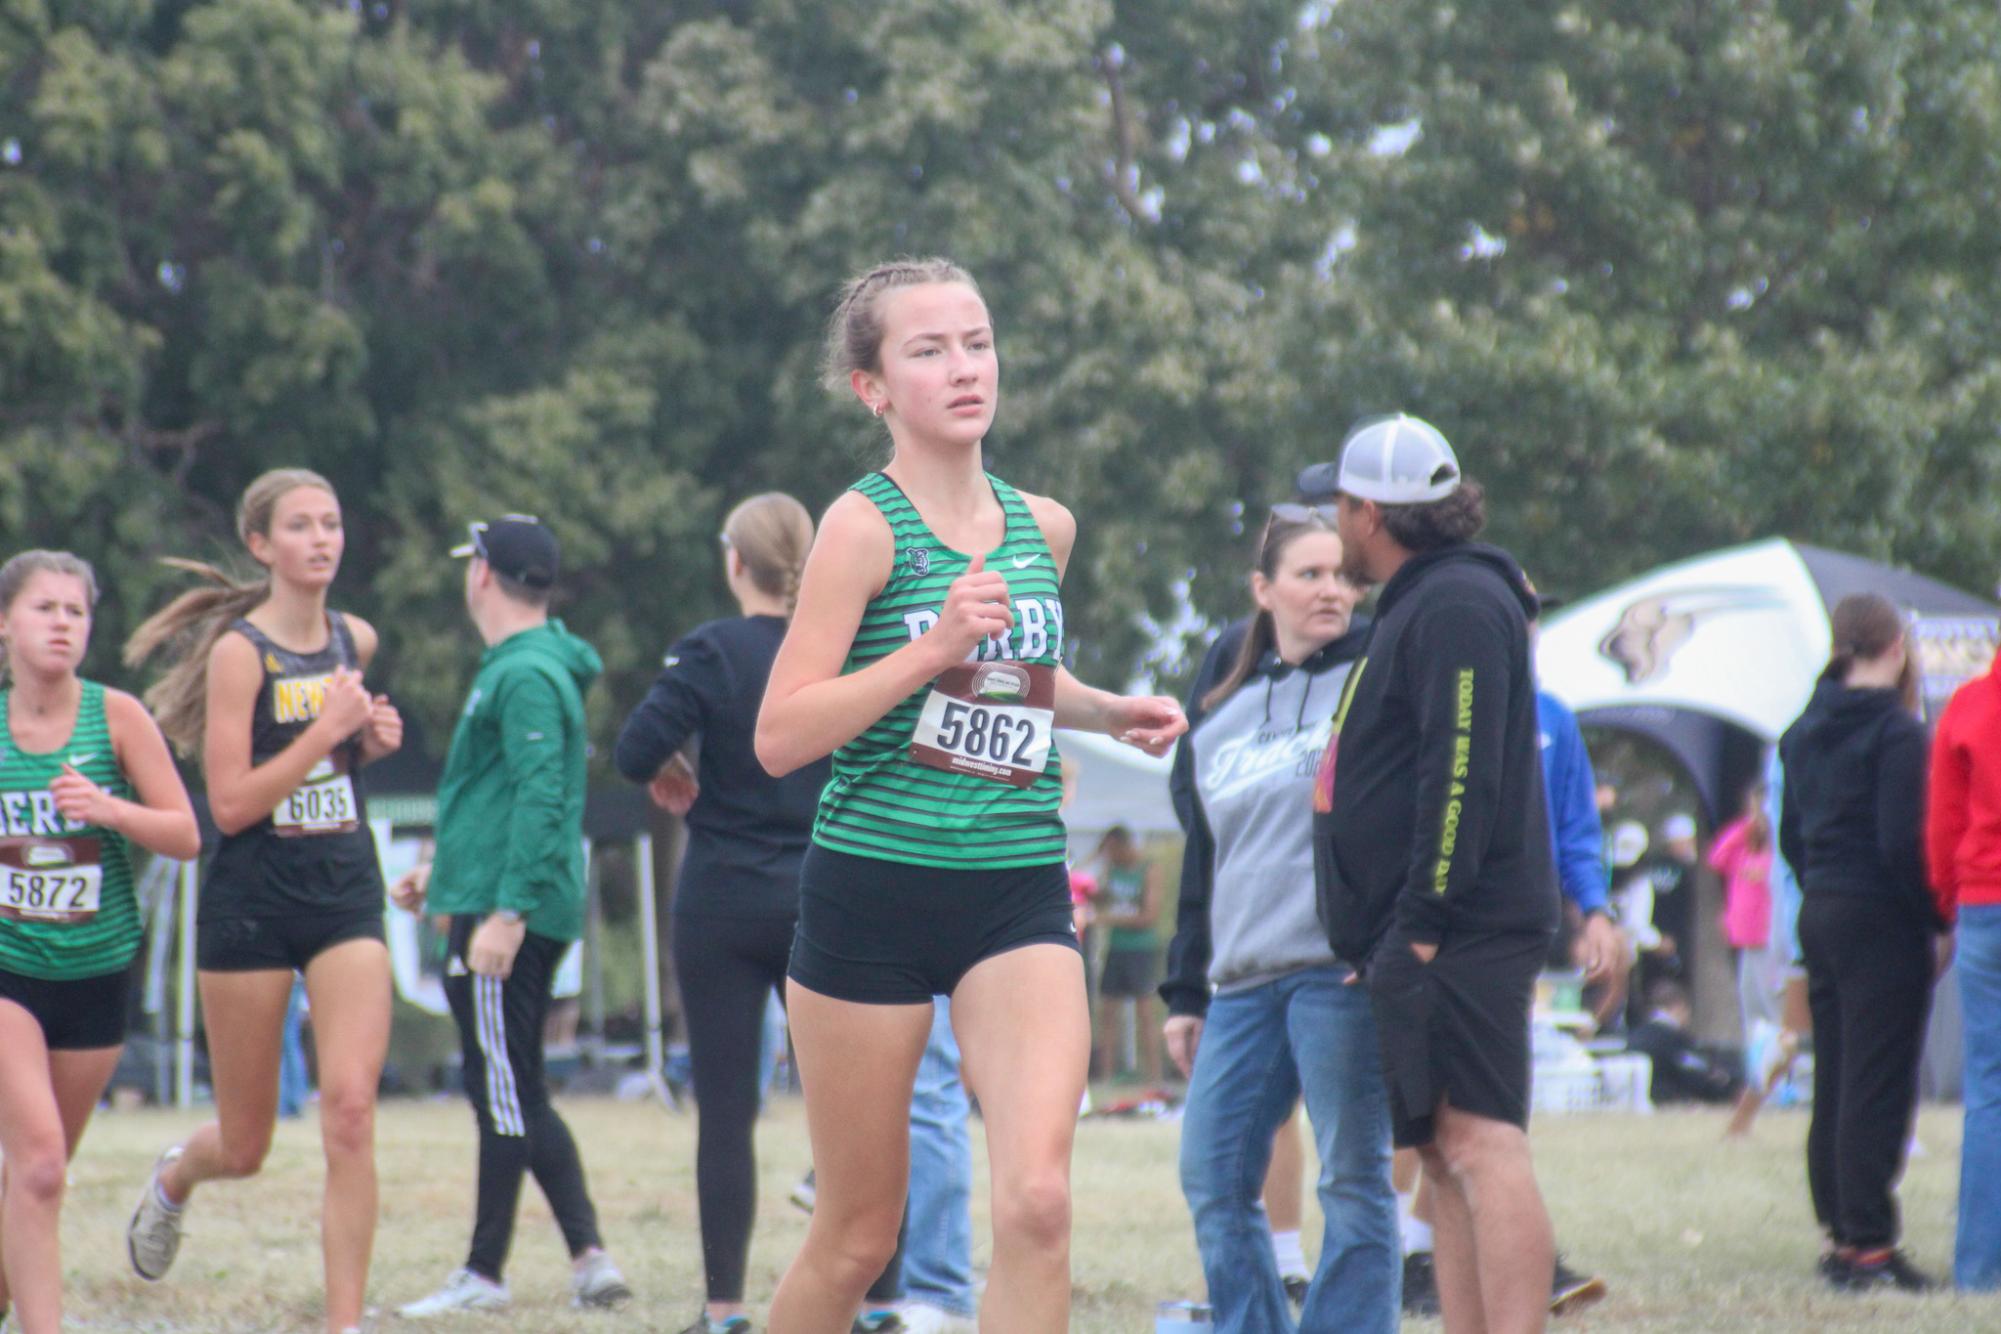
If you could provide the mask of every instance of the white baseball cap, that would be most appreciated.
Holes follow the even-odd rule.
[[[1462,480],[1457,458],[1443,435],[1425,420],[1403,414],[1370,419],[1351,430],[1341,449],[1338,490],[1355,498],[1396,505],[1430,503],[1456,492]]]

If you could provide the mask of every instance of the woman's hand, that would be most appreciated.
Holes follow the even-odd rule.
[[[403,740],[403,724],[400,714],[387,695],[376,695],[371,700],[369,716],[365,726],[362,741],[363,753],[371,760],[382,758],[397,751]]]
[[[360,671],[342,666],[335,668],[329,677],[323,695],[318,721],[331,731],[337,739],[344,740],[370,724],[375,702],[364,686]]]
[[[1191,1015],[1176,1015],[1168,1017],[1163,1026],[1164,1044],[1168,1055],[1185,1079],[1192,1078],[1192,1071],[1205,1022],[1202,1017]]]
[[[415,867],[398,878],[390,888],[389,895],[396,906],[414,915],[421,914],[431,871],[431,864],[427,862]]]
[[[696,776],[683,755],[677,753],[667,758],[648,786],[649,796],[656,806],[676,816],[686,816],[699,794],[699,785]]]
[[[120,803],[69,763],[65,762],[59,775],[49,784],[57,809],[67,821],[116,829]]]
[[[981,643],[995,636],[1008,633],[1014,622],[1008,586],[1001,573],[984,570],[984,554],[973,556],[965,573],[951,581],[938,623],[925,633],[922,642],[935,645],[941,659],[940,670],[965,661]]]
[[[1188,724],[1180,704],[1172,698],[1163,696],[1115,696],[1109,704],[1107,734],[1154,757],[1164,756],[1179,737],[1187,731]]]

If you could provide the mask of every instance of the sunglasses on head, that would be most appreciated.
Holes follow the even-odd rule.
[[[1330,527],[1336,523],[1338,515],[1337,507],[1331,503],[1310,505],[1290,502],[1281,502],[1271,506],[1270,513],[1272,520],[1294,524],[1317,522]]]

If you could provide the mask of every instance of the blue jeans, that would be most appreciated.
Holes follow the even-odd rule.
[[[910,1115],[910,1173],[902,1287],[906,1297],[965,1317],[975,1314],[971,1258],[969,1104],[960,1076],[960,1055],[950,1023],[949,998],[936,998],[932,1029],[916,1075]]]
[[[1971,905],[1960,909],[1956,958],[1964,1018],[1964,1124],[1954,1268],[1955,1284],[1962,1289],[2001,1289],[2001,905]]]
[[[1366,989],[1346,983],[1348,969],[1331,965],[1301,970],[1261,986],[1214,996],[1202,1031],[1182,1124],[1180,1167],[1182,1187],[1192,1214],[1217,1334],[1282,1334],[1295,1328],[1315,1334],[1395,1334],[1400,1318],[1401,1259],[1391,1171],[1390,1123],[1374,1018]],[[1317,1188],[1325,1225],[1319,1261],[1296,1327],[1277,1270],[1261,1196],[1274,1134],[1303,1093],[1322,1168]]]

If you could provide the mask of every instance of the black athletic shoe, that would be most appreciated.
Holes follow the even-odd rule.
[[[1594,1275],[1581,1274],[1569,1268],[1559,1255],[1555,1262],[1549,1310],[1553,1316],[1565,1316],[1595,1304],[1607,1295],[1608,1289],[1604,1280]]]
[[[1847,1265],[1838,1252],[1830,1249],[1822,1252],[1816,1262],[1816,1271],[1820,1278],[1831,1286],[1840,1289],[1846,1288]]]
[[[1289,1300],[1295,1309],[1302,1308],[1310,1285],[1310,1280],[1306,1275],[1282,1275],[1282,1285]]]
[[[1402,1310],[1407,1315],[1418,1317],[1435,1317],[1441,1314],[1432,1253],[1427,1251],[1409,1253],[1403,1259]]]
[[[1938,1287],[1937,1281],[1914,1266],[1900,1251],[1893,1250],[1881,1258],[1868,1263],[1852,1258],[1840,1262],[1844,1273],[1838,1286],[1849,1292],[1864,1292],[1890,1290],[1917,1293],[1932,1291]]]

